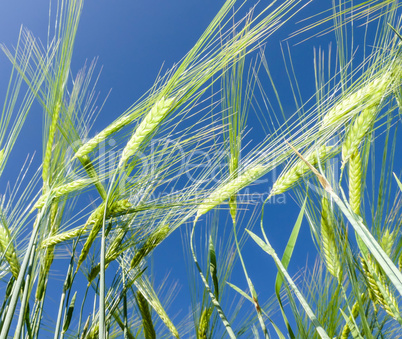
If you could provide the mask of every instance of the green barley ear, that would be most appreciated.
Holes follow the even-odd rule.
[[[360,215],[362,188],[362,164],[360,155],[357,149],[353,154],[350,159],[349,168],[349,202],[352,210],[355,214]]]
[[[143,327],[144,335],[145,339],[155,339],[156,335],[151,315],[150,308],[149,304],[140,291],[137,291],[136,298],[138,307],[141,314]]]
[[[127,115],[118,119],[103,130],[94,137],[81,146],[77,151],[74,156],[74,158],[83,158],[92,151],[102,142],[109,136],[117,132],[122,128],[130,123],[135,119],[137,115]]]
[[[386,281],[383,274],[379,268],[378,263],[377,265],[374,258],[373,260],[369,254],[367,260],[361,259],[363,271],[367,279],[369,292],[369,296],[372,301],[374,305],[379,304],[386,312],[389,315],[395,319],[400,319],[400,314],[398,304],[393,292],[390,290],[389,285]],[[376,279],[372,273],[373,271],[378,279]]]
[[[47,247],[56,245],[63,242],[74,238],[79,236],[85,232],[85,226],[83,227],[66,231],[64,232],[47,238],[42,241],[41,246],[42,249]]]
[[[281,174],[274,184],[270,193],[270,197],[285,192],[297,183],[299,179],[308,173],[310,169],[305,162],[299,159],[292,167],[285,172]],[[320,161],[321,162],[325,161],[330,154],[332,147],[323,145],[317,151],[313,150],[305,156],[305,160],[315,167]]]
[[[85,226],[85,228],[92,224],[92,228],[84,245],[78,260],[76,271],[78,270],[82,263],[86,258],[93,243],[102,227],[105,207],[105,203],[103,201],[94,211],[90,216]],[[124,199],[111,203],[109,208],[106,209],[106,219],[115,215],[119,215],[124,212],[131,208],[131,205],[127,199]]]
[[[395,68],[394,72],[388,71],[382,71],[383,73],[376,78],[349,95],[333,108],[331,108],[321,121],[321,129],[330,128],[339,123],[342,118],[353,110],[360,106],[364,105],[365,108],[372,107],[379,105],[382,99],[391,92],[387,92],[389,88],[397,77],[396,75],[398,68],[394,66]]]
[[[43,207],[47,199],[51,196],[54,198],[58,198],[68,194],[82,189],[86,187],[91,182],[93,182],[86,179],[78,179],[74,181],[67,184],[61,185],[53,189],[49,192],[41,196],[38,200],[34,206],[34,208],[38,208],[38,209]]]
[[[324,256],[326,265],[328,270],[332,276],[341,281],[342,273],[342,268],[339,255],[335,237],[334,226],[332,219],[330,205],[328,199],[324,197],[322,200],[321,221],[321,236]]]
[[[351,315],[349,317],[348,321],[344,326],[341,335],[341,339],[347,339],[350,333],[355,321],[359,315],[360,308],[360,304],[356,301],[353,306],[351,311]],[[362,293],[361,295],[361,299],[362,305],[365,301],[366,297],[364,293]]]
[[[150,135],[154,132],[159,125],[165,118],[171,109],[174,103],[175,98],[166,99],[162,98],[157,102],[156,102],[152,108],[148,113],[143,119],[128,142],[126,146],[123,151],[120,162],[119,167],[121,167],[131,156],[135,155],[143,141]]]
[[[205,308],[202,313],[199,321],[199,325],[197,333],[197,339],[207,339],[207,335],[209,328],[210,317],[211,317],[213,310],[213,308],[209,307],[207,308]]]
[[[14,245],[8,227],[2,222],[0,222],[0,253],[4,253],[4,257],[5,257],[10,267],[11,272],[14,278],[17,279],[20,270],[20,266]]]
[[[113,261],[117,259],[117,257],[121,254],[122,250],[120,249],[119,248],[122,241],[126,233],[122,228],[118,232],[117,236],[113,239],[106,253],[105,258],[105,268],[107,268],[109,264]],[[100,265],[99,263],[93,267],[92,268],[88,276],[88,282],[90,283],[96,278],[100,271]]]
[[[143,259],[144,258],[156,247],[166,238],[170,231],[169,226],[165,225],[158,228],[150,234],[142,246],[135,254],[131,262],[130,266],[131,270],[138,266]]]
[[[206,198],[199,206],[197,211],[196,220],[202,215],[206,213],[226,200],[227,200],[236,193],[253,182],[264,174],[266,170],[265,166],[260,165],[256,165],[256,166],[247,170],[242,174],[236,178],[223,185],[219,187]]]
[[[91,316],[90,314],[87,318],[86,322],[82,331],[80,338],[81,339],[87,338],[86,334],[87,334],[91,318]]]
[[[388,256],[391,256],[392,250],[392,248],[394,244],[395,237],[394,236],[394,232],[390,232],[389,229],[386,229],[382,236],[380,245]]]
[[[362,113],[356,118],[348,132],[344,142],[342,145],[342,165],[343,167],[356,152],[364,137],[368,133],[375,121],[377,114],[378,110],[377,106],[367,107],[368,108],[363,109]]]

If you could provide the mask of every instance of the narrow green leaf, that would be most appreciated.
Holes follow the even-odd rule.
[[[73,296],[69,306],[65,320],[63,325],[63,329],[62,332],[65,333],[68,329],[71,322],[72,317],[75,305],[76,295],[77,295],[77,291],[76,291]]]
[[[292,289],[315,328],[318,333],[322,339],[330,339],[328,335],[324,329],[319,322],[317,318],[305,299],[301,293],[284,267],[281,261],[275,252],[270,244],[264,243],[264,241],[252,232],[248,230],[246,230],[250,235],[262,249],[272,256],[279,270],[284,276],[288,282],[290,288]]]
[[[228,285],[240,294],[245,298],[254,304],[254,302],[252,298],[238,287],[228,282],[226,282]]]
[[[286,247],[281,261],[285,269],[287,269],[291,258],[293,253],[294,248],[298,237],[299,232],[302,222],[304,214],[307,198],[306,198],[301,209],[296,222],[294,226]],[[283,282],[283,281],[282,277],[278,274],[277,273],[275,284],[275,291],[277,295],[278,296],[279,296],[281,287]]]
[[[393,173],[399,187],[399,188],[401,191],[402,193],[402,184],[398,178],[395,173]]]
[[[304,215],[307,198],[306,197],[299,214],[290,236],[286,247],[281,261],[286,270],[287,269],[291,258],[293,253],[293,250],[295,246]],[[282,274],[277,273],[275,284],[275,292],[278,300],[282,315],[283,319],[288,330],[289,335],[291,338],[295,338],[294,333],[291,327],[284,310],[282,301],[280,295],[280,290],[282,286],[283,282]]]

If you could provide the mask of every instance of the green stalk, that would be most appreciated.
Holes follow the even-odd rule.
[[[30,254],[30,259],[27,271],[27,275],[25,280],[25,284],[22,298],[21,303],[20,311],[18,319],[17,327],[15,332],[14,337],[16,339],[20,338],[20,335],[21,331],[24,327],[23,323],[25,318],[26,312],[26,306],[28,302],[28,294],[30,290],[29,285],[30,285],[32,270],[33,261],[35,256],[34,252]],[[28,330],[30,333],[30,329],[28,326]],[[35,250],[34,248],[33,251]],[[30,336],[31,338],[31,333]]]
[[[200,266],[196,257],[193,245],[193,240],[196,223],[196,219],[193,224],[193,226],[190,238],[190,247],[193,258],[193,259],[195,263],[205,287],[211,298],[213,304],[216,308],[219,315],[223,323],[230,338],[235,339],[236,337],[231,326],[226,317],[219,303],[211,289],[206,279],[203,274]]]
[[[20,291],[23,284],[24,280],[25,273],[31,260],[31,255],[35,252],[36,246],[36,240],[39,230],[39,221],[42,218],[43,210],[41,210],[36,219],[27,249],[20,270],[18,277],[13,289],[15,293],[12,295],[2,330],[0,334],[0,339],[6,339],[11,326],[12,321],[15,311],[19,295],[16,291]],[[29,288],[26,285],[25,288]]]

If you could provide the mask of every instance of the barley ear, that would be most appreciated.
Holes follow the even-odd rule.
[[[143,327],[144,335],[145,339],[156,339],[156,335],[151,315],[149,304],[140,291],[137,291],[136,298],[138,307],[141,314]]]
[[[353,306],[351,312],[351,314],[348,319],[348,322],[344,325],[341,336],[341,339],[347,339],[354,325],[354,321],[356,320],[359,315],[360,308],[360,304],[356,301]],[[362,294],[361,295],[361,302],[364,303],[366,298],[364,293]]]
[[[256,165],[256,166],[247,170],[240,175],[238,177],[219,187],[206,198],[199,206],[197,211],[196,220],[201,216],[231,197],[236,193],[253,182],[264,174],[266,170],[265,166],[260,165]]]
[[[307,174],[311,170],[306,163],[299,158],[294,165],[286,171],[280,175],[274,184],[271,190],[270,195],[271,196],[277,195],[285,192],[296,184],[300,178]],[[326,146],[324,145],[317,150],[313,149],[305,156],[305,160],[312,165],[315,166],[320,162],[324,161],[330,154],[332,147]]]
[[[355,214],[360,215],[362,188],[362,164],[360,155],[357,149],[353,154],[350,159],[349,168],[349,202],[352,210]]]
[[[124,230],[120,229],[117,235],[113,240],[108,248],[108,249],[105,256],[105,268],[107,268],[109,264],[113,261],[117,259],[117,258],[122,252],[122,251],[119,247],[123,238],[126,233]],[[99,263],[93,267],[92,268],[88,276],[88,282],[90,283],[96,278],[100,271],[100,265]]]
[[[42,241],[41,246],[42,249],[47,247],[49,246],[53,246],[76,237],[79,236],[85,232],[85,227],[81,227],[81,228],[70,230],[64,232],[47,238]]]
[[[386,229],[382,236],[380,244],[384,251],[388,256],[391,256],[392,250],[394,243],[395,237],[394,232],[390,232],[389,229]]]
[[[346,166],[345,165],[353,155],[357,152],[358,148],[366,134],[368,133],[374,122],[378,112],[377,106],[373,106],[371,107],[365,108],[353,123],[348,132],[344,142],[342,145],[342,166]]]
[[[149,236],[143,244],[138,250],[135,254],[131,262],[130,266],[131,270],[138,266],[142,260],[166,238],[170,231],[169,226],[165,225],[161,226],[155,230]]]
[[[82,158],[91,152],[102,142],[108,137],[113,134],[117,132],[122,128],[130,123],[135,119],[136,115],[127,115],[122,117],[121,117],[107,127],[99,133],[94,137],[81,146],[77,151],[74,156],[74,158]]]
[[[92,228],[84,245],[78,260],[76,271],[77,271],[87,256],[91,247],[103,225],[103,220],[105,209],[105,204],[103,201],[94,211],[90,216],[85,226],[85,228],[89,225],[93,224]],[[115,215],[119,215],[124,212],[128,210],[131,206],[127,199],[124,199],[111,203],[109,208],[106,207],[106,219]]]
[[[334,226],[333,220],[331,216],[332,210],[331,212],[330,205],[328,199],[324,197],[322,200],[321,221],[321,235],[323,250],[325,261],[327,268],[331,275],[332,275],[340,281],[342,276],[341,264],[335,237]]]
[[[171,109],[174,102],[175,98],[166,99],[162,97],[152,108],[143,119],[128,142],[122,153],[122,154],[119,166],[120,168],[131,156],[135,155],[144,140],[156,130],[159,125],[165,118]]]
[[[367,279],[369,291],[369,296],[374,304],[378,304],[392,317],[396,319],[400,319],[401,318],[399,310],[398,303],[392,291],[390,290],[389,285],[386,281],[383,274],[374,260],[368,254],[367,260],[361,259],[363,270]]]
[[[202,313],[200,318],[199,323],[197,334],[197,339],[207,339],[207,334],[209,329],[209,325],[210,319],[213,309],[214,308],[209,307],[207,308],[205,308]]]
[[[4,253],[4,255],[10,267],[11,272],[14,278],[17,279],[20,270],[20,266],[14,245],[8,228],[4,223],[0,222],[0,252]]]
[[[90,181],[86,179],[78,179],[74,181],[67,184],[61,185],[53,189],[49,192],[46,193],[40,197],[34,206],[34,208],[38,208],[38,209],[43,207],[47,199],[51,196],[54,198],[59,198],[70,193],[80,190],[84,188],[88,185]]]
[[[348,114],[358,107],[362,105],[366,108],[379,105],[384,96],[390,93],[386,92],[393,81],[392,72],[388,71],[380,71],[376,79],[373,80],[349,95],[334,107],[329,110],[322,120],[320,129],[333,128]]]

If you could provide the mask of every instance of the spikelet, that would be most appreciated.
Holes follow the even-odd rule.
[[[104,212],[105,206],[104,202],[99,206],[98,206],[90,216],[85,226],[85,228],[89,225],[93,225],[79,257],[76,270],[77,271],[82,263],[86,258],[93,243],[102,227],[103,223]],[[128,210],[131,206],[127,199],[123,199],[115,202],[110,205],[106,212],[106,219],[114,215],[118,215]]]
[[[51,123],[49,127],[48,140],[46,146],[43,163],[42,166],[42,177],[46,188],[49,183],[49,169],[52,155],[52,151],[54,139],[54,136],[56,131],[59,114],[61,106],[61,102],[59,99],[55,104],[53,113],[52,114]]]
[[[120,167],[132,156],[136,153],[139,148],[141,144],[149,135],[153,133],[166,116],[171,108],[174,102],[175,98],[166,99],[162,97],[152,108],[144,118],[136,129],[134,133],[123,150],[119,166]]]
[[[371,107],[365,108],[362,112],[353,123],[351,127],[348,132],[344,142],[342,145],[342,167],[346,164],[352,156],[356,152],[364,137],[368,132],[372,126],[375,120],[377,111],[377,106],[373,106]]]
[[[383,274],[380,270],[378,266],[373,260],[369,254],[367,260],[361,259],[363,270],[368,282],[369,294],[370,298],[374,304],[379,304],[391,317],[395,318],[400,317],[398,304],[394,295],[392,291],[390,290],[389,285],[385,280],[385,278]],[[384,296],[379,287],[379,283],[380,284],[386,295]],[[378,280],[376,280],[371,272],[374,272]],[[397,310],[395,315],[394,310]],[[392,307],[389,307],[391,303]]]
[[[14,278],[17,279],[20,270],[20,266],[11,236],[7,226],[0,222],[0,253],[4,253],[4,255],[10,267],[11,272]]]
[[[349,202],[352,210],[355,214],[360,215],[361,198],[362,172],[362,167],[361,158],[357,149],[350,159],[349,168]]]
[[[305,162],[299,159],[293,166],[284,173],[280,175],[274,184],[270,193],[270,196],[272,196],[283,193],[292,187],[299,179],[310,171],[310,169]],[[314,166],[317,165],[318,161],[323,161],[327,158],[331,151],[332,147],[323,145],[318,150],[312,150],[309,154],[305,156],[305,160]]]
[[[81,146],[77,151],[74,158],[81,158],[85,157],[88,153],[92,152],[95,148],[109,136],[118,131],[122,128],[130,123],[136,118],[136,114],[124,116],[118,119],[99,133],[94,137]]]
[[[393,246],[395,238],[394,236],[394,232],[390,232],[389,229],[386,229],[382,236],[380,244],[385,253],[389,256],[391,256]]]
[[[363,105],[367,108],[369,107],[376,106],[381,102],[382,98],[388,94],[387,90],[392,83],[393,79],[391,71],[387,71],[345,98],[339,103],[329,110],[327,114],[323,118],[321,124],[321,129],[330,128],[339,123],[342,118],[356,108]]]
[[[196,219],[197,219],[202,215],[206,213],[223,202],[228,199],[243,188],[250,184],[260,177],[265,173],[266,169],[263,165],[257,165],[256,166],[247,170],[236,178],[230,181],[224,185],[219,187],[206,198],[198,207]]]
[[[151,315],[149,305],[147,301],[144,297],[140,291],[137,291],[136,298],[138,307],[141,314],[143,327],[144,335],[145,339],[155,339],[156,335]]]
[[[46,193],[40,197],[34,206],[34,208],[38,209],[43,207],[46,201],[49,197],[49,195],[55,197],[53,198],[57,198],[82,189],[86,187],[91,181],[87,179],[78,179],[74,181],[67,184],[61,185],[51,190],[51,192]]]
[[[213,310],[210,306],[209,308],[205,308],[202,313],[199,321],[199,325],[197,333],[197,339],[207,339],[207,334],[209,329],[209,325],[210,317],[212,313]]]
[[[169,232],[169,227],[166,225],[158,228],[152,233],[151,233],[142,246],[135,254],[131,262],[130,266],[131,270],[138,266],[143,259],[144,258],[157,246],[166,238]]]
[[[343,330],[341,335],[341,339],[347,339],[351,330],[352,326],[354,326],[353,320],[354,322],[357,318],[359,314],[360,308],[360,304],[356,301],[353,306],[351,311],[351,315],[349,317],[348,322],[344,325]],[[364,303],[366,298],[365,293],[361,294],[362,303]]]
[[[335,238],[334,227],[331,216],[331,211],[328,199],[324,198],[322,199],[321,222],[321,234],[323,250],[325,261],[327,268],[331,275],[340,280],[342,275],[340,258],[337,247]]]

